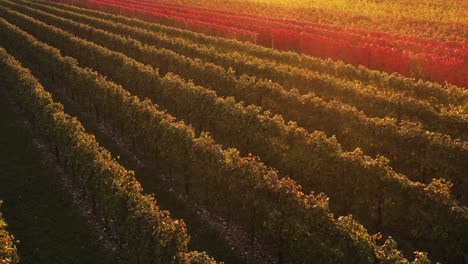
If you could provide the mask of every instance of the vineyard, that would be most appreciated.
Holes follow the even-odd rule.
[[[0,263],[76,263],[105,263],[95,252],[106,252],[106,263],[438,263],[468,263],[468,4],[460,0],[360,1],[354,5],[338,0],[296,1],[286,6],[281,1],[147,0],[0,0],[0,97],[9,116],[0,137],[14,137],[10,125],[25,133],[18,133],[38,155],[26,155],[13,139],[0,141],[6,163],[0,166],[11,178],[19,172],[18,179],[5,181],[0,192],[7,213],[0,217]],[[40,201],[77,214],[74,230],[63,225],[54,228],[64,240],[73,233],[98,233],[80,238],[81,249],[61,248],[78,256],[49,261],[56,245],[28,247],[26,232],[12,215],[21,211],[14,204],[27,203],[28,191],[19,191],[20,202],[8,190],[33,183],[32,175],[21,181],[20,176],[42,170],[60,171],[60,177],[50,177],[43,171],[40,178],[50,178],[42,186],[60,186],[72,206],[60,207],[64,197],[46,196]],[[15,154],[43,161],[40,169],[17,170]],[[50,210],[51,218],[66,219]]]

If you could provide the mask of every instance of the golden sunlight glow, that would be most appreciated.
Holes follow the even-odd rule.
[[[242,2],[249,3],[263,3],[288,8],[314,8],[335,11],[339,11],[375,17],[386,16],[405,18],[412,18],[412,19],[462,23],[468,25],[468,1],[462,0],[420,0],[416,1],[398,0],[290,0],[229,0],[224,2],[226,6],[230,2],[237,3]],[[182,2],[203,6],[204,0],[199,1],[195,0],[176,0],[176,2]]]

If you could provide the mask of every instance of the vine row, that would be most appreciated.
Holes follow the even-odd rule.
[[[169,212],[160,210],[154,197],[150,195],[144,195],[141,186],[136,180],[133,172],[125,169],[113,159],[108,151],[100,147],[94,136],[84,132],[84,128],[79,121],[63,112],[63,106],[53,101],[51,94],[46,91],[33,75],[1,47],[0,52],[0,74],[7,84],[8,92],[26,113],[34,129],[36,129],[55,145],[54,152],[57,157],[63,156],[64,165],[71,169],[73,178],[79,177],[86,191],[93,202],[93,206],[113,229],[130,252],[134,254],[134,258],[139,262],[150,263],[154,261],[161,263],[216,263],[204,253],[188,252],[187,245],[189,238],[183,221],[171,219]]]
[[[286,120],[295,120],[300,126],[312,131],[318,130],[330,135],[335,135],[346,150],[352,150],[360,146],[368,154],[374,156],[379,154],[390,158],[391,166],[407,175],[411,180],[426,183],[430,182],[435,171],[442,177],[454,182],[454,194],[463,200],[464,187],[468,184],[464,179],[463,173],[467,156],[467,147],[465,143],[452,140],[446,136],[435,133],[430,133],[411,123],[396,124],[392,119],[372,119],[367,117],[353,108],[338,102],[326,102],[317,97],[309,96],[302,96],[295,93],[285,91],[273,83],[247,76],[236,78],[232,73],[214,65],[197,60],[193,60],[164,49],[159,49],[145,45],[128,37],[119,36],[62,18],[38,11],[33,11],[22,8],[23,12],[65,29],[76,35],[117,51],[158,69],[159,73],[163,75],[172,72],[206,87],[210,87],[223,96],[232,96],[247,103],[257,105],[263,108],[282,115]],[[90,67],[106,70],[99,61],[86,59],[86,55],[82,60]],[[138,83],[128,84],[126,77],[121,84],[132,89]],[[114,80],[120,80],[122,75],[118,74]],[[334,121],[330,122],[323,122],[324,119]],[[69,50],[65,44],[63,50]]]
[[[350,81],[360,80],[360,82],[371,85],[375,85],[380,89],[400,92],[406,95],[422,99],[438,106],[459,105],[465,104],[468,97],[468,93],[464,90],[458,87],[451,85],[442,85],[429,82],[424,82],[420,81],[416,82],[412,79],[393,74],[370,70],[364,67],[355,67],[343,63],[320,59],[291,52],[284,52],[259,46],[232,40],[221,38],[217,38],[189,31],[134,19],[93,10],[51,2],[39,0],[32,0],[32,2],[54,7],[97,18],[132,27],[137,27],[146,32],[151,32],[157,35],[162,33],[177,42],[179,38],[190,43],[195,43],[200,47],[207,49],[212,49],[214,54],[237,53],[243,56],[251,56],[262,60],[263,62],[270,61],[320,73],[324,73]]]
[[[439,244],[441,234],[409,232],[418,226],[442,225],[445,230],[450,230],[456,226],[452,221],[461,223],[467,219],[463,215],[464,209],[453,204],[449,197],[449,193],[441,182],[437,181],[427,186],[410,182],[406,178],[396,174],[388,168],[384,159],[372,160],[357,151],[353,153],[344,153],[339,150],[339,145],[317,132],[311,137],[304,137],[305,131],[297,127],[286,134],[292,138],[296,135],[302,135],[303,140],[292,149],[291,154],[293,158],[286,164],[303,165],[295,159],[307,157],[309,166],[304,172],[310,173],[311,177],[314,186],[308,186],[311,190],[315,187],[328,188],[326,192],[332,195],[333,206],[339,206],[340,210],[334,209],[339,212],[348,210],[360,216],[361,221],[367,221],[369,227],[377,229],[384,228],[403,237],[408,234],[417,239],[428,236],[435,236]],[[172,90],[167,98],[193,98],[198,92],[190,86],[170,75],[160,79],[151,67],[139,64],[119,54],[111,52],[88,42],[80,40],[81,46],[62,40],[74,49],[83,52],[92,52],[80,57],[80,61],[86,57],[99,61],[108,71],[119,69],[123,77],[129,74],[133,77],[128,79],[140,80],[140,85],[134,87],[148,87],[147,90],[152,91],[158,87],[164,88],[156,93],[159,97]],[[411,223],[416,223],[404,231],[391,225],[406,218]],[[150,86],[144,84],[145,78],[137,78],[137,73],[143,71],[152,73],[147,76],[155,76]],[[241,118],[236,120],[244,124],[248,121],[253,120],[257,114],[254,110],[251,119]],[[312,145],[316,148],[307,148],[313,152],[309,155],[301,152],[304,146]],[[53,31],[37,32],[38,37],[44,35],[53,36]],[[110,63],[105,63],[105,56],[120,58]],[[191,107],[207,105],[207,101],[191,103]],[[212,115],[220,115],[222,108],[211,111]],[[428,217],[425,213],[427,207],[435,211]],[[35,23],[30,19],[28,23],[20,25],[25,28]],[[265,145],[271,149],[275,145],[273,141]],[[54,28],[44,24],[41,30]],[[55,31],[65,35],[63,31],[55,28]],[[125,68],[125,65],[133,65],[132,68]],[[247,122],[246,127],[252,127],[251,123]],[[452,212],[452,206],[459,209]],[[96,57],[101,52],[104,57]],[[186,107],[181,102],[178,107]],[[296,177],[301,177],[302,173],[297,173]],[[222,100],[213,95],[216,101]],[[389,198],[393,203],[386,204]],[[446,211],[438,214],[437,210]],[[138,144],[147,146],[146,142]],[[86,45],[93,48],[85,49]],[[430,207],[424,206],[431,203]],[[197,90],[204,92],[202,88]],[[411,210],[407,209],[411,204]],[[295,169],[295,165],[290,168]]]
[[[17,253],[16,244],[14,236],[9,233],[5,228],[6,228],[7,224],[2,216],[1,210],[0,212],[0,263],[11,264],[15,264],[19,263],[19,257]],[[2,200],[0,200],[0,208],[2,204]]]
[[[108,81],[90,70],[77,67],[77,61],[69,57],[62,57],[58,50],[38,41],[4,19],[0,19],[0,29],[3,35],[2,43],[10,52],[17,53],[22,59],[32,62],[45,78],[53,81],[74,95],[77,101],[87,109],[92,109],[98,118],[118,127],[127,138],[140,142],[147,153],[166,160],[181,174],[192,198],[204,201],[246,227],[253,230],[253,235],[276,249],[281,260],[295,262],[318,260],[324,263],[373,263],[396,259],[408,263],[397,249],[394,241],[388,240],[381,246],[377,246],[373,239],[361,225],[348,216],[334,219],[328,208],[327,199],[324,195],[304,195],[294,181],[287,178],[279,178],[277,172],[264,165],[253,156],[241,157],[235,149],[224,150],[205,134],[196,138],[193,129],[181,122],[176,122],[173,117],[161,112],[147,100],[141,101],[136,97],[132,96],[120,86]],[[426,257],[422,252],[417,255]]]
[[[421,123],[428,130],[438,131],[451,135],[455,138],[467,138],[466,129],[468,125],[468,116],[459,114],[463,109],[449,106],[440,109],[433,106],[430,102],[405,95],[400,92],[382,91],[374,86],[362,85],[353,81],[345,81],[327,74],[320,74],[277,63],[238,53],[223,53],[218,50],[194,47],[187,47],[187,41],[174,39],[159,33],[161,37],[150,35],[138,33],[140,40],[148,44],[171,49],[187,57],[195,57],[204,61],[214,63],[227,69],[231,66],[235,71],[230,71],[231,75],[247,74],[254,76],[273,80],[289,90],[298,88],[301,94],[316,94],[329,101],[338,100],[356,107],[364,112],[369,116],[382,118],[388,116],[394,117],[398,120],[408,120]],[[112,32],[123,35],[135,37],[135,32],[119,25],[114,25]],[[217,79],[213,77],[209,81]]]

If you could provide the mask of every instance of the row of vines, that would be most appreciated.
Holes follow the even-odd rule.
[[[26,111],[31,123],[54,145],[56,154],[73,175],[78,175],[95,206],[141,263],[150,261],[206,263],[215,262],[204,253],[190,252],[187,248],[189,236],[182,220],[172,220],[168,212],[159,210],[153,196],[144,195],[132,172],[125,170],[88,134],[77,120],[64,113],[61,105],[54,102],[38,81],[55,93],[62,93],[85,114],[94,116],[131,143],[135,153],[166,163],[188,197],[247,230],[249,234],[277,256],[280,263],[318,261],[322,263],[409,263],[397,246],[397,241],[405,252],[416,251],[415,264],[428,262],[424,250],[434,259],[450,263],[466,261],[468,213],[466,192],[468,184],[464,173],[467,169],[467,119],[464,109],[468,93],[463,88],[414,80],[345,64],[186,31],[171,23],[155,24],[139,20],[41,0],[19,1],[0,0],[0,42],[4,76],[10,85],[10,93]],[[123,8],[143,9],[147,12],[165,11],[164,16],[181,14],[195,21],[199,16],[216,19],[228,17],[230,22],[239,23],[232,14],[190,9],[181,6],[149,2],[99,0],[98,5],[117,5],[120,13]],[[282,30],[318,30],[312,34],[338,34],[339,29],[290,24],[247,15],[244,21]],[[438,44],[416,45],[413,38],[378,45],[399,45],[424,53],[434,45],[452,57],[467,56],[455,48],[458,42]],[[342,38],[382,41],[386,36],[364,36],[362,32],[346,32]],[[235,24],[228,24],[216,30],[239,29],[240,34],[246,30]],[[31,70],[38,80],[22,67],[7,52]],[[391,238],[377,243],[375,233]]]
[[[421,79],[442,83],[447,82],[464,87],[468,86],[468,80],[465,75],[468,69],[466,63],[468,46],[463,42],[448,42],[415,38],[411,36],[391,36],[383,32],[373,32],[349,30],[301,21],[276,21],[269,18],[250,17],[243,14],[234,13],[230,14],[219,13],[215,10],[193,10],[193,8],[158,2],[126,0],[91,0],[87,1],[77,1],[79,5],[99,10],[140,18],[165,25],[188,29],[197,32],[243,40],[247,40],[257,44],[282,50],[291,50],[326,59],[340,60],[353,65],[361,65],[369,68]]]
[[[53,145],[57,156],[72,172],[73,177],[80,177],[72,180],[82,183],[80,187],[87,192],[94,204],[95,209],[99,214],[119,236],[121,246],[132,252],[135,259],[140,262],[151,262],[149,261],[188,263],[215,263],[203,253],[188,252],[187,245],[189,238],[183,220],[172,220],[168,212],[160,210],[153,196],[143,194],[141,186],[136,180],[132,171],[126,170],[113,159],[108,151],[100,147],[94,136],[84,132],[84,128],[77,119],[64,113],[62,105],[53,101],[51,94],[44,90],[35,77],[14,58],[2,48],[0,52],[0,74],[6,82],[9,94],[25,113],[33,127],[37,131]],[[0,222],[2,249],[0,257],[5,257],[5,263],[16,263],[17,257],[10,237],[4,230],[4,223]],[[147,245],[145,250],[141,250],[141,245]]]

